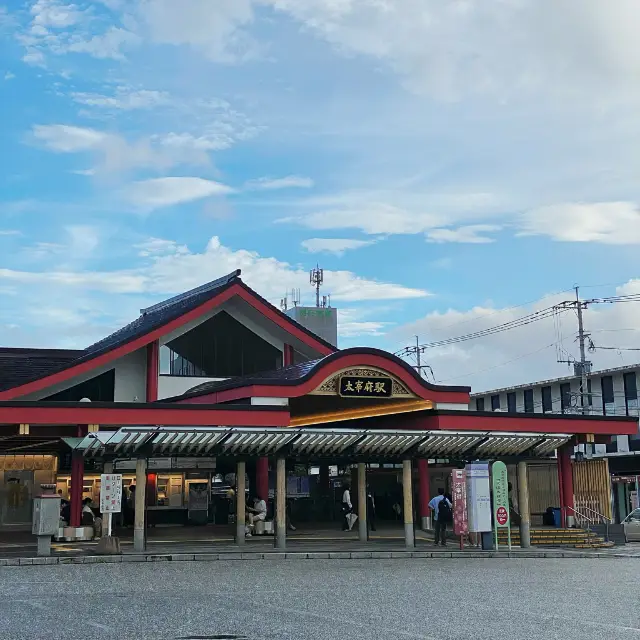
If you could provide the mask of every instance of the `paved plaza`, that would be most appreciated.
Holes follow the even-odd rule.
[[[513,640],[537,638],[571,640],[640,638],[640,614],[632,602],[640,569],[640,560],[630,558],[605,560],[571,559],[546,560],[514,559],[320,561],[114,564],[82,566],[5,567],[0,570],[0,636],[3,640],[58,639],[154,639],[161,640],[226,638],[248,640],[281,639],[312,640],[344,638],[379,639],[412,638],[426,640]]]

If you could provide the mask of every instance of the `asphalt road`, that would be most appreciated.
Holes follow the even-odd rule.
[[[275,639],[372,639],[481,640],[560,639],[565,640],[640,639],[640,610],[638,606],[640,559],[626,559],[454,560],[275,561],[199,562],[93,565],[67,565],[0,569],[0,636],[3,640],[58,639],[135,639],[174,640],[178,638],[258,640]]]

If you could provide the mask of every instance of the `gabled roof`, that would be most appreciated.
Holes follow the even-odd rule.
[[[141,310],[139,318],[108,336],[88,347],[83,353],[83,357],[91,357],[125,343],[149,332],[167,323],[196,308],[234,283],[240,282],[240,269],[200,287],[191,290],[148,308]]]
[[[16,348],[0,348],[0,391],[22,384],[36,377],[43,377],[68,365],[84,353],[80,350],[50,349]]]
[[[31,351],[33,355],[31,362],[25,357],[19,365],[17,356],[14,368],[9,366],[4,379],[0,378],[0,399],[22,395],[9,392],[21,386],[40,381],[49,376],[58,376],[51,384],[58,382],[61,375],[78,366],[78,375],[103,364],[105,359],[112,360],[138,348],[156,338],[149,335],[160,331],[169,324],[178,322],[188,314],[198,313],[198,309],[217,298],[223,303],[225,292],[228,297],[237,294],[256,306],[276,323],[305,340],[319,351],[329,353],[335,351],[335,347],[289,317],[250,288],[240,279],[241,271],[237,270],[228,275],[142,310],[138,318],[112,334],[81,351],[48,350],[14,350],[19,351]],[[28,388],[22,393],[28,393],[38,389]]]

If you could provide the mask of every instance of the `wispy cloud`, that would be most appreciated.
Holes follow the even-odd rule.
[[[153,210],[202,199],[214,196],[226,195],[232,192],[231,188],[217,182],[196,177],[165,177],[136,182],[127,189],[126,196],[130,202],[143,210]]]
[[[250,190],[276,190],[298,188],[308,189],[314,187],[314,183],[311,178],[299,176],[291,175],[280,178],[275,178],[263,177],[247,182],[245,187]]]
[[[377,240],[362,240],[338,238],[313,238],[302,241],[301,246],[310,253],[332,253],[339,256],[350,250],[361,248],[375,243]]]

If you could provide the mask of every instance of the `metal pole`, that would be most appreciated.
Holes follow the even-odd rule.
[[[523,548],[530,548],[530,512],[529,499],[528,482],[527,463],[523,461],[518,463],[518,489],[519,493],[518,498],[521,519],[520,528],[520,546]]]
[[[103,526],[104,530],[103,535],[110,537],[112,534],[112,512],[108,512],[103,514]],[[113,474],[114,468],[113,462],[104,462],[103,474]]]
[[[246,465],[244,461],[237,462],[236,479],[236,544],[242,546],[245,544],[246,527],[246,489],[245,485],[246,479]]]
[[[581,370],[580,383],[580,396],[582,412],[585,415],[588,411],[588,402],[585,402],[585,394],[587,393],[588,385],[587,378],[585,342],[585,336],[583,322],[583,307],[579,297],[579,287],[575,287],[576,295],[576,300],[578,323],[578,334],[580,353]]]
[[[276,531],[275,546],[279,549],[286,549],[286,458],[278,458],[276,464]]]
[[[358,494],[359,538],[360,542],[366,542],[368,537],[367,532],[367,498],[366,475],[366,467],[365,463],[358,463]]]
[[[403,462],[403,493],[404,515],[404,523],[405,541],[406,547],[411,548],[415,546],[413,523],[412,479],[412,461],[406,458]]]
[[[136,477],[135,500],[134,531],[134,551],[144,552],[146,547],[145,516],[146,484],[146,471],[147,463],[145,458],[139,458],[136,463]]]

